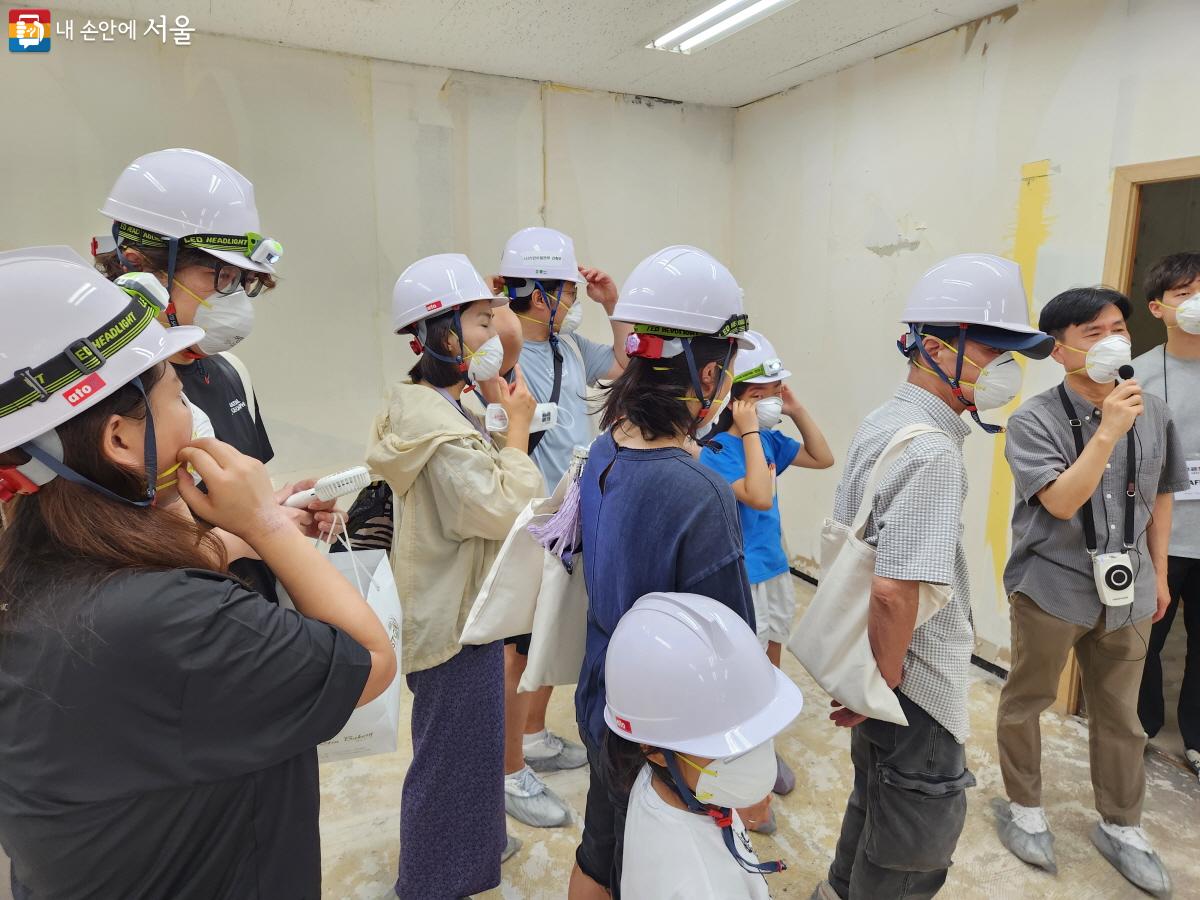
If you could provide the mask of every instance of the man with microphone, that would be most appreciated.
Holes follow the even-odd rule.
[[[1067,372],[1063,383],[1025,402],[1009,421],[1006,454],[1016,486],[1011,555],[1003,578],[1010,599],[1012,666],[999,701],[997,732],[1000,763],[1008,799],[994,801],[1000,839],[1009,850],[1028,863],[1056,872],[1052,832],[1042,805],[1040,714],[1055,701],[1061,672],[1072,648],[1080,664],[1090,732],[1090,763],[1096,806],[1101,818],[1090,836],[1097,849],[1126,879],[1154,896],[1168,896],[1171,881],[1140,823],[1146,783],[1143,756],[1146,739],[1137,715],[1138,689],[1152,622],[1162,617],[1170,601],[1166,572],[1174,492],[1188,487],[1186,463],[1167,405],[1156,396],[1144,394],[1130,365],[1129,300],[1121,293],[1104,288],[1075,288],[1055,296],[1042,311],[1039,328],[1057,339],[1053,356]]]

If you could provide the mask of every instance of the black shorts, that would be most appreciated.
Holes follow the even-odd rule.
[[[613,788],[603,779],[606,768],[602,763],[601,750],[595,746],[586,731],[581,726],[580,735],[587,751],[589,766],[589,786],[587,794],[582,838],[576,853],[576,863],[585,875],[609,890],[614,900],[619,900],[624,831],[629,795]]]
[[[510,645],[515,647],[517,653],[523,656],[528,656],[531,642],[532,634],[524,634],[503,639],[506,646]]]

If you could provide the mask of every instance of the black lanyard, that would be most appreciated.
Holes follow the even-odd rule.
[[[1136,487],[1136,453],[1134,443],[1134,425],[1126,435],[1127,455],[1127,480],[1124,522],[1124,546],[1127,551],[1135,546],[1134,526]],[[1078,416],[1064,385],[1060,383],[1059,392],[1074,438],[1078,458],[1083,453],[1085,445],[1082,420]],[[1081,514],[1086,544],[1089,554],[1095,556],[1098,551],[1098,542],[1095,527],[1091,496],[1081,508]]]
[[[1164,343],[1163,348],[1163,379],[1164,401],[1169,404],[1169,391],[1168,382],[1167,359],[1167,353],[1166,346]]]
[[[552,390],[548,402],[557,405],[560,399],[564,360],[559,345],[560,339],[558,335],[552,334],[549,341],[553,359],[553,379]],[[533,452],[549,431],[544,430],[530,435],[528,446],[528,454],[532,456]]]

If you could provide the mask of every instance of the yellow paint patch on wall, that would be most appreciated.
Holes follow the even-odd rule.
[[[1012,257],[1020,266],[1031,322],[1033,318],[1033,291],[1035,282],[1038,252],[1050,233],[1046,215],[1050,184],[1050,160],[1042,160],[1022,165]],[[992,470],[986,520],[986,540],[991,552],[997,589],[997,608],[1002,609],[1007,600],[1001,584],[1009,550],[1009,532],[1013,498],[1013,479],[1004,454],[1004,437],[999,435],[994,444]],[[1007,414],[1013,412],[1024,399],[1020,394],[1004,409]],[[1024,357],[1018,357],[1024,367]]]

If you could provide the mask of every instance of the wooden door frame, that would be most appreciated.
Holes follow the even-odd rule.
[[[1189,157],[1123,166],[1114,169],[1112,187],[1112,202],[1102,283],[1126,294],[1130,294],[1136,240],[1141,216],[1141,189],[1142,185],[1196,178],[1200,178],[1200,156]],[[1058,693],[1054,709],[1065,714],[1079,713],[1082,697],[1081,679],[1076,657],[1072,651],[1060,677]]]

